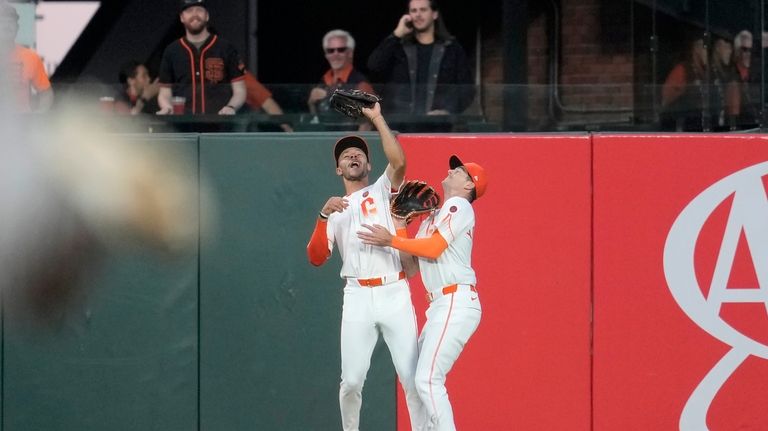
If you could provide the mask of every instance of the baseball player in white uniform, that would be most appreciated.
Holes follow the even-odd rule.
[[[316,221],[316,226],[307,248],[310,262],[316,266],[322,265],[330,256],[335,243],[343,260],[340,276],[345,280],[341,329],[341,364],[340,406],[343,431],[358,431],[363,386],[370,364],[372,353],[381,332],[387,344],[400,382],[404,390],[413,430],[425,430],[427,421],[425,408],[416,390],[414,378],[418,356],[418,330],[408,283],[397,251],[390,248],[363,244],[356,234],[366,224],[376,224],[394,233],[395,228],[389,209],[390,194],[397,191],[403,182],[405,171],[405,155],[399,143],[389,128],[377,103],[372,109],[362,110],[380,133],[384,152],[389,163],[384,173],[374,183],[369,185],[370,162],[367,143],[360,136],[346,136],[336,143],[334,150],[337,165],[336,174],[342,177],[346,193],[345,197],[331,197],[322,208]]]
[[[462,163],[458,157],[452,156],[449,163],[450,169],[446,178],[442,183],[445,201],[439,211],[433,213],[423,221],[415,239],[407,239],[404,222],[398,222],[397,236],[393,236],[387,229],[379,225],[367,225],[357,235],[366,244],[384,246],[388,245],[402,252],[404,265],[409,276],[419,268],[430,304],[426,313],[427,319],[419,340],[420,351],[416,374],[417,390],[427,409],[430,429],[442,431],[452,431],[456,429],[452,409],[445,386],[446,377],[465,345],[476,329],[481,319],[481,307],[477,290],[475,273],[471,266],[471,256],[475,218],[471,202],[483,195],[487,186],[487,177],[483,168],[474,163]]]

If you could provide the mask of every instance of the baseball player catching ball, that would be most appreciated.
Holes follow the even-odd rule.
[[[481,320],[481,307],[476,287],[476,277],[471,265],[471,256],[475,218],[472,202],[484,194],[488,181],[484,169],[475,163],[462,163],[458,157],[452,156],[449,163],[450,169],[442,184],[445,200],[439,211],[426,218],[422,223],[415,239],[407,239],[405,231],[405,221],[398,221],[398,236],[393,236],[385,226],[365,224],[357,236],[365,244],[376,246],[390,246],[412,256],[403,260],[409,275],[419,269],[430,303],[426,313],[427,319],[419,340],[420,349],[416,375],[417,390],[427,409],[431,429],[442,431],[452,431],[456,429],[452,409],[445,386],[446,376]]]
[[[345,136],[335,144],[336,174],[342,178],[346,195],[342,197],[331,197],[320,211],[313,234],[307,248],[309,260],[315,266],[323,265],[330,256],[335,243],[338,247],[343,261],[340,275],[345,281],[341,329],[341,368],[340,403],[343,431],[358,431],[363,386],[370,364],[370,360],[380,332],[388,346],[396,372],[404,390],[413,430],[425,430],[426,412],[415,387],[414,377],[418,354],[417,338],[418,331],[408,283],[397,251],[391,248],[363,244],[356,234],[366,224],[376,224],[394,233],[395,227],[389,208],[390,197],[402,184],[405,172],[405,154],[382,116],[380,104],[376,102],[372,109],[364,108],[362,112],[373,124],[380,134],[384,151],[389,163],[385,171],[373,184],[369,184],[370,163],[367,143],[360,136]]]

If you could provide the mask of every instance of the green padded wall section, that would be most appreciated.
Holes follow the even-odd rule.
[[[196,249],[181,257],[170,258],[149,252],[129,251],[108,257],[104,266],[82,292],[82,298],[70,307],[53,327],[33,326],[10,310],[5,310],[3,332],[2,431],[59,430],[97,431],[174,430],[194,430],[198,428],[198,254]],[[197,135],[139,136],[132,139],[151,139],[153,143],[181,151],[187,156],[191,168],[197,169]]]
[[[340,261],[335,250],[333,259],[318,269],[307,262],[306,246],[314,226],[316,214],[330,196],[344,194],[341,181],[335,174],[332,147],[341,134],[309,133],[291,135],[266,133],[245,135],[202,135],[200,146],[201,173],[207,176],[218,202],[218,232],[214,239],[201,245],[201,361],[200,365],[201,403],[201,429],[209,431],[258,430],[300,431],[341,429],[338,399],[340,368],[339,339],[343,283],[339,277]],[[395,374],[385,345],[380,341],[374,355],[364,391],[361,430],[395,430]],[[381,173],[385,166],[377,134],[369,134],[375,171]]]

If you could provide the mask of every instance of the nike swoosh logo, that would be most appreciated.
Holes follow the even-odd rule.
[[[478,299],[478,297],[472,297],[471,300],[474,301]]]

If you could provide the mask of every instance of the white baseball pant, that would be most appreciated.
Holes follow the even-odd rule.
[[[443,431],[456,431],[452,408],[445,386],[446,377],[467,342],[478,327],[482,312],[477,292],[461,291],[436,298],[431,302],[427,311],[427,319],[419,340],[420,351],[416,374],[416,384],[417,390],[426,408],[430,430]]]
[[[394,366],[401,384],[404,390],[413,431],[426,430],[426,411],[416,390],[414,378],[418,355],[418,331],[415,314],[411,299],[408,283],[404,280],[381,286],[371,287],[361,287],[350,280],[344,290],[343,308],[341,330],[341,364],[340,405],[343,431],[359,431],[360,413],[362,402],[362,389],[368,371],[373,350],[381,333],[389,349]]]

